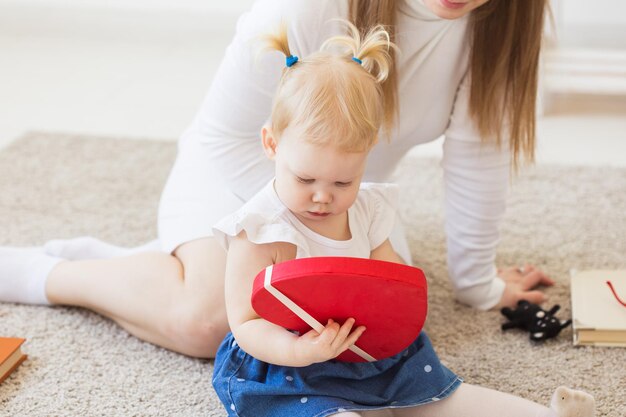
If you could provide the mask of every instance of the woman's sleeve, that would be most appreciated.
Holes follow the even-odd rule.
[[[333,13],[332,2],[307,0],[259,0],[254,3],[251,9],[239,18],[234,38],[228,47],[207,94],[191,125],[182,136],[180,142],[182,147],[186,141],[198,141],[208,148],[206,163],[215,170],[232,190],[246,200],[263,187],[272,174],[273,166],[263,155],[260,140],[260,130],[270,115],[273,96],[285,65],[285,57],[277,52],[262,52],[259,39],[262,35],[276,31],[283,22],[288,26],[289,42],[294,54],[307,54],[318,48],[327,26],[324,21]]]
[[[495,259],[501,219],[504,215],[509,182],[510,166],[510,154],[507,140],[503,139],[501,148],[492,141],[482,141],[469,112],[469,78],[467,74],[459,86],[449,126],[445,133],[443,161],[445,192],[445,205],[448,264],[449,273],[459,301],[480,309],[488,309],[499,303],[506,284],[496,275]]]

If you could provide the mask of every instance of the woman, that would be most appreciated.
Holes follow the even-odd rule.
[[[137,337],[191,356],[212,357],[228,329],[224,303],[225,252],[212,236],[211,225],[238,208],[272,178],[273,166],[263,156],[258,134],[269,115],[272,98],[284,63],[279,56],[257,57],[257,36],[286,21],[295,54],[305,56],[318,49],[322,41],[343,30],[336,18],[350,18],[362,31],[379,23],[388,25],[401,52],[395,58],[395,72],[384,85],[388,141],[382,140],[372,151],[364,181],[385,181],[403,155],[416,144],[429,142],[444,134],[443,156],[448,264],[457,299],[480,309],[514,305],[521,298],[540,303],[545,297],[533,287],[553,283],[544,273],[530,266],[497,270],[494,264],[499,222],[503,216],[511,166],[533,159],[538,56],[546,1],[502,0],[343,0],[260,0],[238,21],[236,33],[206,98],[191,127],[180,137],[178,157],[162,196],[159,217],[159,240],[165,253],[139,250],[127,257],[109,257],[120,252],[92,240],[56,242],[43,251],[6,249],[0,251],[0,271],[9,271],[0,278],[0,300],[84,306],[111,318]],[[400,226],[391,237],[394,249],[408,262],[410,255]],[[77,244],[83,246],[82,256],[69,256]],[[65,261],[85,257],[108,258]]]

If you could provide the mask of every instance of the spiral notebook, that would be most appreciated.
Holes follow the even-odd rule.
[[[626,305],[622,304],[626,302],[626,270],[585,270],[585,271],[572,271],[571,282],[572,320],[574,345],[593,345],[626,347]]]

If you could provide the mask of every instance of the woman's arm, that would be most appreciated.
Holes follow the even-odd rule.
[[[298,367],[333,359],[357,341],[365,329],[363,325],[352,331],[354,320],[350,319],[341,325],[330,320],[321,334],[313,330],[301,336],[296,335],[259,317],[251,306],[251,296],[254,277],[263,269],[281,259],[279,255],[281,246],[284,248],[284,243],[259,245],[249,242],[243,232],[231,242],[228,250],[225,287],[226,305],[229,324],[234,337],[239,345],[245,352],[262,361],[278,365]],[[295,255],[294,247],[292,259]]]
[[[260,146],[260,131],[270,114],[273,96],[285,66],[285,58],[278,53],[262,52],[261,36],[276,30],[284,21],[288,26],[290,45],[294,53],[303,56],[315,51],[329,35],[342,33],[339,22],[333,22],[329,19],[340,17],[346,2],[338,2],[334,0],[258,0],[238,20],[235,35],[227,49],[206,96],[190,127],[183,133],[180,142],[194,141],[199,142],[208,150],[206,164],[211,167],[224,183],[245,201],[250,198],[273,176],[273,165],[263,156]]]
[[[466,76],[459,87],[449,126],[445,133],[443,165],[445,189],[445,222],[446,228],[449,272],[458,299],[464,303],[480,309],[488,309],[496,306],[513,305],[523,298],[540,303],[544,297],[540,291],[529,291],[538,284],[551,284],[551,280],[539,270],[533,270],[532,275],[524,276],[508,271],[499,275],[495,265],[496,251],[500,236],[499,232],[500,224],[505,212],[510,176],[510,157],[509,144],[505,133],[500,148],[491,140],[482,140],[469,113],[469,77]]]

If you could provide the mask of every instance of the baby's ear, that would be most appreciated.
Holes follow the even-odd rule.
[[[271,127],[267,125],[264,125],[261,132],[262,138],[262,143],[264,151],[266,155],[269,159],[273,160],[276,154],[277,141],[274,136],[273,131]]]

